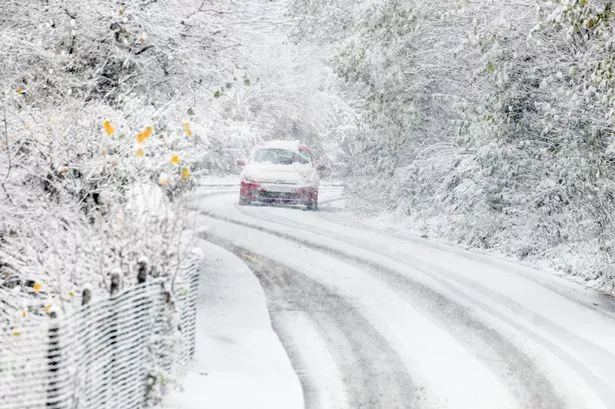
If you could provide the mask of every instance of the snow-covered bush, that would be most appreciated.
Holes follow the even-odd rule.
[[[192,174],[199,158],[193,147],[202,142],[199,123],[190,96],[203,78],[191,62],[209,52],[209,47],[196,57],[192,52],[202,45],[188,37],[190,13],[199,11],[200,2],[183,2],[183,8],[143,1],[126,4],[99,1],[75,2],[51,1],[24,6],[22,2],[8,0],[1,4],[0,45],[0,94],[1,100],[0,127],[0,317],[11,322],[45,315],[52,309],[68,311],[81,304],[84,290],[89,290],[94,298],[109,296],[111,275],[120,274],[122,288],[135,284],[137,271],[144,268],[153,276],[172,276],[182,256],[179,244],[184,229],[179,196],[193,184]]]
[[[362,124],[341,142],[349,164],[348,191],[356,198],[351,204],[363,210],[397,212],[428,232],[470,246],[491,249],[534,261],[550,261],[549,265],[590,278],[605,289],[614,286],[615,177],[614,142],[615,83],[613,79],[615,36],[615,14],[609,1],[594,0],[490,2],[421,2],[413,0],[347,1],[316,0],[311,2],[293,1],[291,10],[309,15],[295,27],[295,36],[324,44],[339,43],[334,65],[348,100],[353,100]]]
[[[494,226],[485,226],[480,234],[486,238],[485,247],[500,247],[522,257],[533,256],[555,258],[566,261],[566,253],[572,255],[571,261],[576,264],[579,258],[584,258],[584,275],[600,278],[606,287],[613,284],[613,216],[615,209],[613,161],[608,152],[613,138],[613,85],[610,81],[608,49],[613,45],[614,25],[609,3],[580,1],[581,2],[541,3],[537,12],[527,13],[519,12],[528,5],[519,4],[515,12],[509,12],[506,20],[492,20],[488,29],[475,38],[482,48],[481,64],[484,70],[476,76],[485,89],[466,121],[459,144],[475,154],[465,156],[462,162],[472,162],[479,171],[469,177],[480,186],[478,200],[484,204],[487,213],[496,218]],[[475,224],[479,225],[484,213],[474,213]]]

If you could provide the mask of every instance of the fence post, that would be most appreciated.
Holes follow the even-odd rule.
[[[55,311],[51,311],[49,315],[51,323],[48,330],[47,368],[49,376],[49,380],[47,392],[46,408],[53,409],[61,409],[64,402],[61,401],[61,391],[62,385],[59,379],[61,362],[60,326],[57,320],[57,315]]]
[[[90,391],[92,387],[91,376],[91,364],[87,361],[88,363],[78,368],[80,374],[79,379],[81,383],[81,388],[82,394],[79,395],[79,400],[76,404],[76,407],[87,407],[90,403]],[[91,302],[92,296],[91,290],[89,287],[85,287],[82,291],[82,296],[81,305],[83,313],[80,322],[76,327],[83,331],[88,325],[92,325],[91,321],[91,312],[87,305]],[[92,336],[89,334],[84,336],[82,344],[83,357],[87,357],[91,349],[91,340]]]
[[[148,370],[146,348],[140,348],[139,351],[140,357],[139,359],[142,364],[136,370],[135,378],[144,380],[145,385],[142,389],[138,388],[134,391],[137,393],[141,393],[142,398],[141,407],[146,408],[148,405],[148,397],[150,389],[151,375]],[[146,283],[148,275],[147,267],[147,263],[143,261],[138,261],[137,280],[137,285],[141,285]],[[134,316],[138,316],[139,312],[139,307],[135,306]],[[149,299],[149,295],[144,292],[143,298],[147,300]],[[140,308],[146,308],[143,304]],[[137,298],[136,303],[140,302]]]
[[[85,288],[82,293],[82,302],[81,304],[83,308],[85,306],[90,302],[91,298],[91,291],[89,288]]]
[[[137,284],[141,284],[146,282],[147,276],[147,264],[143,261],[139,261],[138,266],[137,280]]]
[[[114,273],[111,275],[110,296],[112,297],[118,293],[120,288],[120,274],[118,273]]]
[[[117,360],[116,356],[117,348],[117,343],[118,327],[117,320],[118,316],[117,311],[117,300],[112,298],[119,293],[120,287],[120,274],[116,272],[111,275],[110,296],[110,305],[109,303],[110,312],[108,325],[111,327],[109,333],[110,333],[109,342],[111,349],[111,354],[109,364],[109,371],[111,374],[111,379],[116,379],[117,369]],[[110,401],[108,403],[114,402],[115,404],[117,398],[116,393],[117,385],[112,383],[108,392]]]

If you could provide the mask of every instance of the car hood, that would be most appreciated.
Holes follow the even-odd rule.
[[[280,165],[257,163],[249,163],[241,173],[242,178],[247,178],[257,182],[266,183],[274,183],[301,184],[310,183],[313,178],[315,170],[311,165],[294,164],[290,165]]]

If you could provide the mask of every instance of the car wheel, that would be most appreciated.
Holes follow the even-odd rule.
[[[239,203],[240,206],[245,206],[250,204],[250,202],[249,200],[245,198],[240,196]]]

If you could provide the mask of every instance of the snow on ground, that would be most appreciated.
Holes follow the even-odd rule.
[[[340,207],[343,200],[341,188],[323,188],[321,212],[271,206],[238,207],[235,192],[194,199],[193,206],[203,212],[199,222],[209,226],[208,235],[249,251],[288,268],[287,275],[273,291],[288,291],[286,299],[296,300],[306,287],[300,280],[288,286],[289,277],[303,276],[324,287],[311,293],[311,307],[290,306],[291,312],[276,313],[287,329],[299,324],[291,317],[322,316],[314,306],[325,305],[335,296],[350,305],[350,311],[329,311],[324,316],[339,315],[334,321],[311,327],[304,325],[290,332],[320,331],[321,336],[332,335],[331,325],[337,325],[340,333],[344,332],[344,314],[357,314],[367,319],[367,324],[357,321],[356,331],[364,334],[374,330],[392,351],[383,357],[392,362],[397,357],[412,379],[407,388],[415,387],[417,397],[425,407],[460,408],[474,407],[549,408],[612,408],[615,391],[609,380],[615,376],[615,327],[610,307],[567,281],[504,260],[364,225]],[[297,345],[299,361],[304,361],[319,348],[328,348],[342,377],[348,401],[355,399],[347,392],[362,393],[350,368],[368,371],[364,364],[374,351],[359,354],[357,366],[343,361],[360,351],[349,337],[330,336],[323,347],[318,339],[308,345],[297,344],[291,334],[285,345]],[[318,366],[325,373],[336,373],[324,350],[319,352]],[[321,401],[343,402],[344,395],[326,396],[340,388],[333,388],[321,393]],[[379,374],[372,374],[376,383]],[[320,295],[325,290],[331,294]]]
[[[204,241],[199,241],[199,247],[207,260],[200,283],[197,322],[196,349],[195,360],[183,383],[183,390],[174,392],[166,399],[162,407],[166,409],[252,409],[257,408],[278,409],[303,409],[303,395],[298,378],[291,366],[289,359],[271,325],[262,288],[254,275],[239,258],[219,247]]]
[[[223,234],[237,244],[248,247],[269,258],[276,259],[292,268],[332,287],[346,298],[352,298],[356,308],[360,309],[374,327],[384,335],[400,356],[407,368],[411,368],[417,378],[415,382],[423,392],[422,399],[427,407],[472,408],[492,408],[497,404],[501,408],[513,408],[514,399],[507,394],[507,390],[499,380],[489,375],[488,370],[441,328],[423,317],[412,305],[399,296],[386,285],[372,278],[361,270],[353,267],[329,255],[319,254],[305,247],[291,249],[282,239],[272,236],[265,238],[261,232],[249,232],[239,227],[228,227]],[[222,234],[221,224],[214,223],[217,233]],[[465,373],[473,373],[470,378]]]
[[[335,358],[327,347],[326,342],[318,329],[305,313],[291,311],[283,313],[286,315],[279,321],[284,323],[283,331],[291,336],[292,348],[301,351],[300,357],[304,359],[299,366],[305,369],[300,373],[300,377],[309,377],[314,389],[313,394],[316,398],[310,409],[325,409],[329,408],[342,409],[353,409],[348,403],[346,392],[342,379],[344,374],[340,371],[335,362]]]

